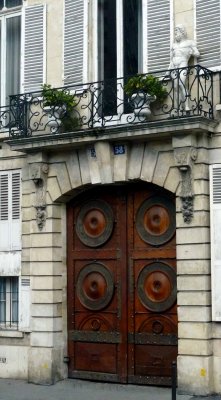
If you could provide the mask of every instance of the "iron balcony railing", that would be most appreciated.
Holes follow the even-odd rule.
[[[213,72],[199,65],[184,68],[157,72],[150,74],[158,77],[167,94],[160,102],[151,98],[150,108],[147,102],[149,96],[143,91],[138,95],[138,89],[132,98],[125,93],[125,86],[129,78],[120,78],[72,86],[68,86],[56,89],[67,94],[73,94],[75,105],[71,111],[67,109],[66,104],[49,107],[45,107],[46,101],[41,92],[20,94],[11,96],[9,106],[0,110],[0,126],[9,130],[10,138],[29,137],[35,134],[54,134],[88,129],[109,127],[119,125],[144,123],[168,119],[202,116],[213,120]]]

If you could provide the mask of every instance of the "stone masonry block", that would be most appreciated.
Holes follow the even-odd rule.
[[[177,287],[178,291],[201,291],[199,292],[211,290],[211,280],[209,275],[185,275],[187,276],[182,275],[177,277]]]
[[[60,332],[46,332],[48,333],[42,332],[32,332],[31,339],[31,346],[36,347],[44,347],[48,348],[56,346],[56,347],[60,345],[62,342],[62,333]]]
[[[35,276],[49,276],[53,275],[54,276],[58,275],[60,276],[62,272],[62,264],[60,261],[56,261],[50,262],[51,261],[45,262],[40,262],[40,264],[37,260],[37,262],[31,262],[30,265],[30,270],[32,275]]]
[[[198,228],[194,227],[192,228],[186,227],[188,228],[181,228],[177,229],[176,234],[176,240],[177,244],[186,244],[190,243],[194,244],[201,243],[209,243],[210,241],[210,232],[209,228],[203,228],[205,227]]]
[[[60,290],[51,290],[53,291],[45,290],[33,290],[31,295],[32,299],[32,303],[40,304],[44,304],[57,303],[62,302],[62,291]]]
[[[47,317],[44,318],[40,317],[33,317],[32,320],[32,332],[51,332],[56,331],[54,332],[62,331],[62,318],[60,317],[56,317],[51,318]]]
[[[175,167],[171,167],[168,172],[167,176],[164,183],[164,188],[174,193],[176,193],[178,189],[178,187],[180,183],[180,178],[178,169]]]
[[[206,164],[195,164],[193,168],[192,175],[193,175],[193,179],[209,179],[209,166]]]
[[[204,356],[208,356],[212,354],[213,350],[212,341],[210,340],[205,340],[201,339],[201,340],[194,339],[188,340],[190,339],[179,339],[178,344],[178,354],[181,355],[189,355]]]
[[[201,226],[205,227],[209,227],[210,225],[210,218],[209,211],[196,211],[195,209],[192,221],[187,225],[190,227],[201,227]],[[186,227],[186,223],[184,222],[182,213],[180,212],[181,213],[177,213],[176,219],[177,223],[177,228],[184,227],[184,228]]]
[[[197,292],[193,292],[187,291],[189,292],[179,292],[177,296],[177,301],[178,305],[185,305],[189,306],[194,305],[211,305],[211,292],[200,292],[202,291]]]
[[[132,147],[130,151],[129,161],[128,168],[128,179],[132,179],[131,180],[135,179],[139,179],[141,174],[141,170],[143,161],[144,153],[144,144],[142,143],[133,143]]]
[[[32,305],[32,317],[62,317],[61,312],[61,304],[36,304]]]
[[[178,260],[177,263],[177,274],[180,275],[192,275],[190,274],[199,275],[206,275],[210,274],[211,269],[210,266],[210,260],[197,260],[193,259],[195,260]]]
[[[63,285],[63,284],[62,280],[60,276],[35,276],[32,281],[32,288],[35,290],[52,290],[50,289],[57,290],[62,289]]]
[[[213,342],[213,352],[214,356],[219,357],[221,357],[221,339],[214,339]]]
[[[209,181],[205,179],[200,179],[198,180],[194,180],[193,183],[193,191],[195,195],[200,195],[204,194],[205,195],[209,195]]]
[[[109,143],[107,142],[96,142],[95,145],[96,154],[98,162],[100,172],[101,176],[101,182],[104,184],[112,183],[113,181],[113,166],[112,149]]]
[[[181,322],[211,322],[211,307],[207,306],[179,306],[178,309],[178,321]]]
[[[49,174],[49,178],[54,176],[57,177],[59,187],[62,194],[64,194],[69,191],[71,190],[71,185],[68,172],[65,163],[58,163],[50,165]]]
[[[210,259],[210,244],[187,244],[183,245],[177,245],[177,259],[190,259],[194,258],[199,259]]]
[[[177,148],[192,147],[196,147],[197,145],[196,139],[195,135],[187,134],[183,134],[185,135],[174,135],[173,134],[172,141],[173,148]]]
[[[214,323],[212,324],[213,338],[217,339],[221,339],[221,324],[219,323]]]
[[[178,325],[178,335],[179,339],[183,338],[188,339],[211,339],[212,333],[212,325],[211,323],[207,323],[199,322],[198,323],[194,322],[180,322]]]
[[[2,345],[4,346],[0,346],[0,357],[5,358],[6,358],[6,363],[1,363],[0,366],[0,378],[6,378],[10,377],[12,379],[27,379],[28,373],[28,354],[29,348],[25,346],[10,346]]]
[[[221,357],[219,356],[214,356],[213,359],[213,370],[214,388],[214,393],[220,394],[221,392]]]
[[[31,236],[31,247],[35,248],[36,247],[45,247],[60,246],[62,245],[61,240],[61,234],[59,233],[44,233],[40,232],[38,233],[33,233]]]
[[[69,154],[67,159],[66,161],[67,169],[72,188],[78,187],[81,186],[82,183],[80,169],[77,151],[74,151]]]
[[[90,172],[91,182],[92,184],[96,184],[101,183],[101,172],[97,157],[95,152],[94,154],[90,146],[87,150],[88,163]]]
[[[178,392],[183,394],[200,395],[207,395],[212,393],[213,389],[212,385],[213,379],[212,380],[213,372],[212,356],[197,356],[179,355],[177,360],[178,368]]]
[[[53,201],[56,201],[62,194],[61,189],[59,185],[57,177],[49,177],[47,181],[47,189]]]
[[[177,13],[175,17],[175,25],[179,24],[183,24],[186,27],[188,36],[189,38],[193,38],[194,36],[194,27],[193,18],[193,14],[192,10],[186,10],[188,11],[184,11],[181,13]]]
[[[41,262],[41,261],[45,262],[46,261],[61,261],[62,258],[61,249],[60,247],[53,247],[55,248],[49,247],[51,248],[32,248],[30,249],[30,253],[31,261]]]
[[[125,149],[125,153],[123,154],[118,154],[114,156],[113,163],[113,178],[114,182],[122,181],[126,181],[127,179],[127,171],[129,156],[129,150],[127,145],[125,143],[124,147]]]
[[[158,155],[158,151],[154,149],[146,143],[145,148],[143,160],[141,172],[141,179],[147,182],[152,182],[153,175],[157,160]]]
[[[78,153],[80,170],[81,177],[82,183],[82,185],[86,184],[91,183],[91,180],[89,167],[88,162],[87,153],[86,149],[79,149]]]
[[[164,186],[164,183],[166,179],[170,169],[170,167],[174,165],[174,157],[173,152],[160,152],[158,156],[158,157],[153,177],[152,182],[162,187]]]
[[[28,378],[29,382],[48,385],[54,383],[58,380],[65,378],[58,372],[62,370],[62,361],[63,349],[58,347],[58,348],[35,347],[31,347],[29,351],[29,365],[28,369],[29,373]]]

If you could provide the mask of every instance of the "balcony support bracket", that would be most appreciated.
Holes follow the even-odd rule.
[[[181,180],[181,186],[180,197],[182,205],[181,210],[183,215],[183,219],[185,223],[191,223],[194,213],[194,196],[192,184],[192,169],[193,165],[197,158],[197,149],[194,147],[184,147],[180,148],[174,148],[174,154],[175,162],[180,172]]]
[[[35,206],[36,212],[36,220],[38,228],[41,231],[45,225],[47,216],[46,203],[47,180],[48,171],[49,169],[48,164],[44,162],[40,163],[36,162],[37,163],[30,164],[30,179],[32,179],[35,185],[36,191],[36,198],[34,208]]]

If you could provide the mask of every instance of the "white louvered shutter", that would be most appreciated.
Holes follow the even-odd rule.
[[[11,172],[1,172],[0,175],[0,251],[10,251],[21,250],[21,193],[20,186],[21,178],[20,171],[15,171]]]
[[[23,91],[26,92],[39,91],[45,79],[45,58],[46,56],[45,51],[46,29],[46,5],[35,5],[37,6],[24,7],[23,20],[23,50],[24,54],[23,67]]]
[[[11,175],[11,249],[14,250],[20,250],[21,248],[21,176],[20,171],[16,171],[18,172],[12,172]]]
[[[170,61],[171,34],[171,11],[170,0],[148,0],[147,3],[147,66],[148,72],[155,71],[164,70],[168,69]]]
[[[19,330],[24,331],[29,331],[30,327],[30,277],[26,277],[22,276],[19,280]]]
[[[197,46],[200,52],[200,56],[199,61],[200,65],[209,68],[216,67],[220,66],[221,62],[220,45],[221,32],[220,21],[220,0],[196,0],[196,36]]]
[[[213,321],[221,321],[221,292],[220,288],[221,276],[221,215],[221,164],[219,165],[214,165],[210,167],[210,208],[211,224],[210,228],[211,236],[211,270],[212,292],[212,317]]]
[[[65,9],[64,32],[64,85],[81,84],[87,79],[86,75],[87,57],[87,0],[65,0]]]
[[[9,251],[10,249],[10,214],[10,208],[9,201],[10,203],[9,194],[9,173],[5,172],[0,174],[0,251]]]

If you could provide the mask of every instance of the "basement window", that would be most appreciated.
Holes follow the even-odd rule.
[[[0,329],[12,329],[10,328],[17,329],[18,327],[18,277],[1,277],[0,280]]]

